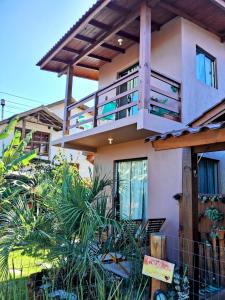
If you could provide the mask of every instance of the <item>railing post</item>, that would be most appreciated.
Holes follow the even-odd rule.
[[[98,118],[97,120],[98,112],[98,95],[96,91],[94,101],[94,116],[93,123],[93,127],[97,127],[97,122]]]
[[[70,119],[70,113],[68,110],[68,104],[69,106],[72,102],[72,94],[73,76],[73,68],[70,64],[70,66],[68,66],[67,71],[66,87],[64,103],[64,114],[63,131],[63,135],[68,135],[69,133],[69,128],[70,122],[69,117]]]
[[[150,82],[151,76],[151,8],[148,6],[147,1],[142,1],[140,8],[140,33],[139,56],[139,95],[138,106],[139,110],[142,109],[148,109],[150,101],[151,95],[151,86]]]

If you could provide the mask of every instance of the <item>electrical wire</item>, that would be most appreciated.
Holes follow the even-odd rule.
[[[13,101],[7,99],[6,102],[6,103],[10,103],[22,106],[27,107],[33,108],[33,106],[28,104],[21,103]]]
[[[0,94],[8,95],[14,97],[22,99],[29,101],[36,102],[42,104],[43,104],[43,101],[42,101],[35,99],[25,97],[16,95],[14,94],[9,93],[0,91]]]

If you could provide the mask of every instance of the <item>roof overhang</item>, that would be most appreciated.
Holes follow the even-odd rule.
[[[0,125],[7,124],[12,118],[17,117],[19,121],[22,120],[26,120],[27,122],[46,126],[51,127],[55,130],[57,131],[61,131],[63,127],[63,123],[62,119],[52,112],[47,108],[45,106],[41,106],[13,116],[0,122]]]
[[[187,125],[193,127],[205,125],[214,122],[214,123],[217,122],[224,121],[225,119],[225,99],[224,99],[218,103],[207,110],[197,118],[195,119]]]
[[[105,63],[110,63],[116,55],[123,53],[134,44],[139,42],[139,30],[140,26],[139,13],[140,0],[98,0],[58,42],[52,48],[37,64],[41,69],[58,73],[60,75],[64,74],[69,65],[73,66],[74,75],[95,80],[99,79],[99,70]],[[165,24],[177,16],[183,17],[209,31],[217,35],[223,42],[225,39],[225,5],[223,0],[172,0],[166,0],[162,1],[158,0],[147,0],[148,4],[152,9],[152,31],[158,30]],[[118,37],[123,39],[122,45],[118,45]]]
[[[159,135],[156,135],[145,139],[145,142],[152,142],[153,148],[156,150],[165,150],[176,149],[181,148],[194,147],[195,152],[205,152],[225,150],[225,121],[220,123],[214,123],[193,128],[189,127],[185,128],[186,129],[174,131]]]

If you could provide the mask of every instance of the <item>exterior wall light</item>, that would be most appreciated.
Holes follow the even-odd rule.
[[[119,46],[122,46],[123,42],[123,39],[121,38],[119,38],[118,41]]]
[[[108,138],[108,142],[111,146],[113,142],[113,138]]]

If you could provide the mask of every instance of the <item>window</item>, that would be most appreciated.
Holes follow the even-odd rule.
[[[147,200],[147,159],[136,159],[134,160],[130,160],[120,161],[116,162],[115,169],[115,199],[114,199],[116,214],[122,219],[145,219],[146,206]]]
[[[30,151],[31,150],[35,149],[36,150],[38,155],[41,156],[48,156],[49,152],[49,151],[50,134],[48,133],[39,131],[35,131],[32,135],[32,138],[28,145],[27,144],[26,150]],[[31,131],[28,129],[26,129],[25,134],[27,134]],[[16,130],[22,131],[22,129],[20,128],[16,128]]]
[[[219,161],[217,160],[201,157],[203,158],[199,158],[200,160],[198,166],[198,187],[199,193],[214,194],[219,193],[218,167]]]
[[[198,46],[196,49],[196,75],[198,80],[204,83],[209,86],[216,87],[216,59],[212,56],[200,48]]]

